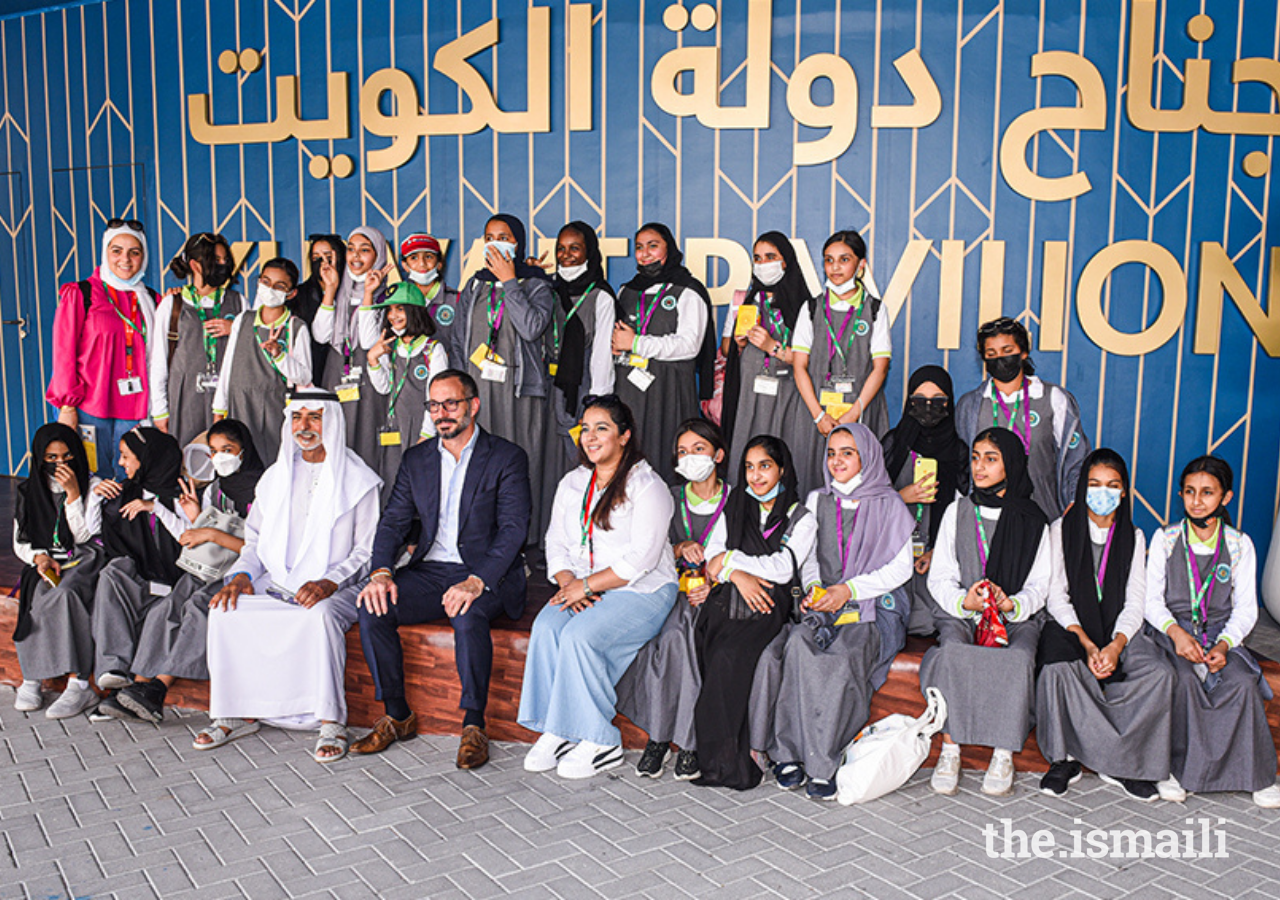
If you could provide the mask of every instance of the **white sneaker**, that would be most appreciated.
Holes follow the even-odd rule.
[[[54,719],[64,719],[74,717],[96,706],[101,701],[96,692],[89,686],[80,687],[73,683],[69,683],[67,688],[62,693],[45,712],[47,718]]]
[[[106,691],[119,690],[127,687],[133,683],[133,679],[126,673],[114,671],[109,671],[95,676],[98,688]]]
[[[1011,751],[995,749],[982,784],[982,791],[988,795],[1001,796],[1011,793],[1014,779],[1014,768]]]
[[[601,745],[586,741],[582,741],[560,759],[557,768],[557,776],[567,779],[582,779],[589,778],[601,772],[620,766],[624,757],[621,745],[609,746]]]
[[[1160,799],[1171,802],[1180,803],[1185,802],[1189,792],[1182,788],[1175,776],[1171,776],[1166,780],[1158,782],[1156,786]]]
[[[15,710],[23,712],[31,712],[40,709],[43,704],[43,698],[41,688],[41,682],[24,680],[18,688],[14,706]]]
[[[952,795],[957,794],[961,767],[961,761],[958,745],[945,745],[937,761],[930,783],[933,790],[939,794]]]
[[[1280,785],[1274,784],[1264,789],[1253,792],[1252,797],[1256,806],[1266,809],[1273,809],[1280,808]]]
[[[543,733],[526,754],[523,765],[525,770],[529,772],[545,772],[555,769],[560,759],[573,748],[573,743],[564,739],[548,733]]]

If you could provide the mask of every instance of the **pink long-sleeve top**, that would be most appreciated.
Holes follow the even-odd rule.
[[[100,418],[142,420],[148,415],[147,337],[154,338],[154,301],[149,290],[141,289],[136,292],[108,291],[96,268],[88,280],[91,288],[91,305],[86,311],[78,282],[61,285],[53,332],[53,373],[46,394],[47,401],[57,407],[72,407]],[[117,382],[130,374],[141,379],[142,392],[123,397]],[[132,366],[130,371],[128,346],[132,342]],[[134,324],[132,329],[126,323],[126,317]]]

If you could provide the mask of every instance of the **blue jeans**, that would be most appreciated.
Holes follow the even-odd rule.
[[[612,722],[616,714],[616,685],[641,648],[659,632],[676,599],[677,587],[673,582],[648,595],[622,589],[608,591],[591,607],[575,615],[553,606],[544,607],[535,620],[528,648],[518,720],[521,725],[536,732],[608,746],[621,744],[621,734]]]
[[[94,426],[96,433],[97,469],[92,473],[104,478],[115,478],[120,481],[125,477],[122,469],[118,466],[119,452],[119,444],[124,434],[138,425],[140,420],[108,419],[95,417],[83,411],[78,411],[79,424],[83,426]]]

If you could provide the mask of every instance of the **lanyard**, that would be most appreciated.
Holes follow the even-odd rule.
[[[1108,530],[1107,538],[1095,579],[1098,602],[1101,603],[1103,599],[1103,585],[1111,547],[1114,534],[1115,525],[1114,520]]]
[[[829,363],[838,355],[846,371],[848,364],[847,355],[851,350],[853,341],[858,333],[858,327],[862,321],[862,312],[864,305],[861,301],[862,293],[860,287],[854,302],[850,301],[850,307],[842,321],[838,333],[833,327],[830,289],[825,293],[824,314],[829,340]],[[848,342],[844,341],[848,335]]]
[[[286,331],[286,343],[291,349],[292,341],[292,317],[287,309],[279,324],[274,327],[265,323],[259,325],[255,323],[253,330],[256,343],[268,363],[283,380],[284,375],[272,357],[265,349],[264,342],[258,331],[259,326],[269,330],[268,342],[276,341],[279,334],[282,329]]]
[[[552,361],[558,363],[559,359],[562,337],[559,324],[553,314],[552,319],[553,338]],[[596,286],[593,281],[578,298],[566,315],[564,323],[566,330],[569,322],[574,316],[587,297]]]
[[[707,525],[700,538],[697,539],[697,543],[704,546],[715,523],[721,514],[726,504],[727,492],[725,485],[721,484],[720,498],[717,507],[711,515]],[[687,540],[695,540],[692,523],[692,510],[688,499],[690,486],[686,484],[683,495],[681,511],[685,533]]]
[[[487,302],[487,318],[489,326],[489,333],[487,345],[491,354],[494,352],[499,330],[503,321],[505,308],[505,291],[501,291],[494,285],[490,290],[489,298]]]
[[[192,286],[187,285],[182,288],[181,299],[190,302],[201,322],[204,351],[210,369],[216,364],[216,340],[203,326],[208,320],[221,318],[222,301],[225,291],[224,287],[215,289],[212,307],[206,308],[203,304],[203,299]]]
[[[975,520],[978,539],[978,549],[981,565],[985,575],[988,558],[989,550],[989,544],[982,518],[976,506],[975,508]]]
[[[591,515],[592,504],[595,494],[597,478],[597,473],[593,471],[587,490],[584,494],[581,518],[581,541],[580,546],[588,547],[589,566],[593,572],[595,568],[594,557],[594,521]]]
[[[1000,412],[1004,413],[1010,429],[1020,438],[1029,457],[1031,442],[1030,404],[1028,390],[1028,382],[1025,377],[1020,397],[1014,403],[1012,410],[1006,404],[1002,393],[993,380],[992,389],[997,403],[993,407],[993,426],[1000,427]],[[1020,407],[1024,418],[1024,429],[1022,433],[1018,432],[1016,421]]]
[[[636,333],[642,336],[646,334],[648,326],[656,310],[668,294],[665,288],[655,293],[653,301],[646,309],[644,301],[646,297],[642,291],[638,296],[636,316]]]
[[[917,503],[915,512],[916,532],[919,532],[922,521],[924,505],[923,503]],[[914,450],[910,452],[910,463],[914,474],[914,465],[918,455]]]
[[[146,335],[146,325],[144,317],[139,324],[134,322],[138,317],[138,305],[137,292],[130,292],[130,314],[127,318],[119,309],[119,295],[115,289],[109,285],[104,285],[113,303],[113,310],[123,323],[127,326],[125,332],[126,372],[128,377],[133,377],[134,369],[134,357],[133,338],[135,332],[141,336],[145,347]]]
[[[414,354],[410,344],[410,353],[406,359],[404,371],[397,384],[395,380],[395,365],[398,354],[397,348],[393,346],[390,354],[390,361],[391,377],[393,384],[388,405],[387,416],[388,423],[393,421],[397,400],[412,367],[412,361]],[[422,347],[424,362],[428,360],[431,342],[428,337]]]
[[[788,346],[790,341],[791,329],[787,328],[780,313],[769,302],[770,294],[762,292],[758,296],[758,304],[761,312],[760,321],[766,332],[783,346]],[[764,363],[764,371],[768,374],[774,357],[766,355]]]
[[[843,501],[836,499],[836,513],[841,563],[841,578],[845,577],[850,549],[846,541],[843,520]],[[850,524],[850,538],[855,530],[860,506],[854,508],[853,518]]]
[[[767,541],[783,522],[786,518],[785,516],[772,526],[766,530],[761,531],[763,538]]]
[[[1221,519],[1218,523],[1216,546],[1203,582],[1201,582],[1199,565],[1191,546],[1191,530],[1189,522],[1185,523],[1184,543],[1186,547],[1188,580],[1191,594],[1191,611],[1193,624],[1199,634],[1200,643],[1207,649],[1209,645],[1206,631],[1208,610],[1210,605],[1215,572],[1219,559],[1224,538],[1221,532]]]
[[[65,512],[66,495],[64,493],[60,495],[58,502],[58,513],[56,517],[52,537],[52,549],[56,552],[64,549],[60,536],[60,532]]]

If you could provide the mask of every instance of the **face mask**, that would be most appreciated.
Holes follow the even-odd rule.
[[[271,287],[260,283],[257,288],[256,293],[256,304],[261,307],[274,308],[278,308],[284,305],[286,301],[286,292]]]
[[[43,475],[50,479],[54,477],[57,469],[58,463],[54,462],[45,461],[40,463],[40,470]]]
[[[638,264],[637,270],[640,275],[650,278],[657,277],[662,271],[665,262],[655,262],[657,263]]]
[[[48,486],[52,494],[65,494],[67,489],[59,482],[50,478],[48,481]]]
[[[560,266],[557,271],[561,279],[566,282],[572,282],[576,280],[586,273],[587,269],[587,263],[571,266]]]
[[[1017,355],[986,358],[984,362],[986,370],[993,380],[1002,383],[1009,383],[1015,380],[1023,370],[1023,359]]]
[[[517,247],[514,243],[506,241],[490,241],[486,243],[486,250],[491,248],[495,250],[508,260],[514,260]]]
[[[357,274],[349,269],[348,268],[347,273],[354,283],[359,284],[363,284],[366,280],[368,275],[367,271],[363,273]]]
[[[241,468],[242,462],[242,458],[239,454],[235,454],[224,452],[213,453],[211,459],[213,467],[217,475],[221,477],[226,477],[236,473]]]
[[[1222,510],[1220,506],[1218,509],[1203,518],[1199,518],[1188,515],[1187,517],[1190,522],[1198,528],[1206,528],[1217,519],[1222,517]]]
[[[833,480],[832,487],[838,492],[847,496],[857,489],[861,484],[863,480],[863,473],[860,471],[847,481],[843,483]]]
[[[755,494],[755,498],[761,503],[764,503],[774,499],[780,492],[781,486],[781,482],[779,481],[764,495]]]
[[[841,283],[837,283],[828,277],[825,282],[825,287],[833,292],[837,294],[844,294],[853,284],[855,279],[850,279]]]
[[[1089,510],[1099,516],[1105,516],[1109,515],[1117,510],[1121,500],[1121,489],[1101,486],[1092,486],[1087,488],[1086,497],[1086,504]]]
[[[924,428],[932,428],[945,420],[948,411],[946,405],[932,403],[923,398],[909,398],[907,413]]]
[[[392,327],[391,330],[394,335],[398,337],[403,336],[405,332],[406,328],[400,328]]]
[[[675,471],[688,481],[693,482],[703,482],[715,472],[715,463],[713,457],[701,454],[689,454],[679,459]]]
[[[217,288],[227,283],[231,276],[233,269],[231,262],[215,262],[209,266],[208,270],[204,275],[205,284],[210,287]]]
[[[783,277],[785,270],[784,264],[780,261],[772,261],[753,265],[753,274],[760,283],[766,286],[772,286],[778,283]]]
[[[408,276],[412,282],[425,286],[431,284],[438,276],[437,270],[433,268],[425,272],[419,272],[412,270],[408,270]]]

